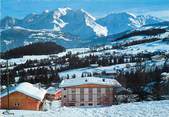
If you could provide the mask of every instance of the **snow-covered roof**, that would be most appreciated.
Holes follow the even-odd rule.
[[[76,86],[86,84],[97,84],[102,85],[117,86],[121,86],[121,85],[117,80],[113,79],[108,79],[96,77],[83,77],[85,78],[80,78],[68,79],[62,80],[61,84],[60,82],[60,87],[65,87]]]
[[[22,83],[16,86],[9,89],[9,93],[18,92],[22,93],[26,95],[34,98],[41,101],[43,100],[46,93],[46,90],[41,88],[38,88],[27,82],[23,82],[25,83]],[[7,95],[7,91],[6,91],[2,93],[1,93],[0,97],[3,97]]]
[[[55,94],[56,92],[56,88],[54,87],[50,87],[47,89],[47,93],[50,94]]]

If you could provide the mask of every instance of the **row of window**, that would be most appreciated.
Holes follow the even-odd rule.
[[[71,106],[75,106],[75,103],[70,103],[67,105]],[[88,103],[88,106],[93,106],[93,103]],[[83,103],[81,103],[80,106],[85,106],[85,104]],[[101,103],[97,103],[97,105],[101,105]]]
[[[14,105],[18,107],[19,106],[23,105],[27,105],[32,104],[31,102],[23,103],[16,102]]]
[[[72,94],[76,94],[76,88],[72,88],[71,91]],[[111,88],[105,88],[106,93],[107,93],[111,92]],[[84,94],[84,88],[80,88],[80,94]],[[87,88],[89,89],[89,93],[93,93],[93,89],[95,88]],[[101,93],[101,88],[97,88],[97,93]],[[63,89],[66,90],[66,88]]]
[[[89,96],[88,97],[89,101],[92,101],[93,99],[93,88],[89,88],[88,92],[89,90]],[[80,88],[80,101],[84,101],[84,88]],[[76,99],[76,89],[72,89],[72,101],[75,101]],[[101,88],[97,88],[97,99],[100,100],[101,96]],[[106,88],[106,94],[109,94],[111,90],[110,88]],[[66,95],[64,95],[64,98],[66,98]]]

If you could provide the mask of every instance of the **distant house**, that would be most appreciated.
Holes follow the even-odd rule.
[[[9,96],[8,95],[7,92],[7,91],[2,92],[0,96],[0,100],[1,100],[0,104],[0,108],[3,109],[7,109],[8,107],[8,97],[9,97],[9,108],[11,109],[26,110],[41,110],[43,106],[45,100],[46,90],[42,89],[43,88],[38,88],[29,83],[25,82],[23,83],[22,83],[14,87],[10,88],[9,89]]]
[[[47,97],[47,99],[52,101],[53,100],[57,100],[61,99],[61,90],[59,89],[54,88],[56,87],[49,87],[47,90],[46,99]]]
[[[121,86],[118,81],[117,81],[114,79],[107,79],[95,77],[87,77],[83,78],[67,79],[66,79],[61,82],[60,86],[62,89],[62,98],[61,100],[62,106],[97,106],[97,105],[101,106],[105,106],[112,105],[114,100],[114,87],[119,87]]]
[[[95,68],[96,68],[100,65],[96,64],[90,64],[90,67]]]
[[[61,99],[62,91],[61,89],[58,89],[55,94],[55,98],[56,100],[60,100]]]

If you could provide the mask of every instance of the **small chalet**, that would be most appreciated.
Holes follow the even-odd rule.
[[[14,87],[10,88],[9,89],[9,94],[8,96],[7,91],[1,93],[0,98],[1,102],[0,103],[0,108],[3,109],[7,109],[9,106],[9,109],[27,110],[42,110],[43,105],[45,100],[46,90],[42,89],[43,88],[38,88],[29,83],[25,82],[23,83],[22,83]],[[8,98],[9,100],[9,105],[8,102]]]
[[[63,90],[59,89],[58,89],[55,94],[55,96],[56,100],[60,100],[61,98],[62,92],[61,91]]]
[[[54,87],[49,87],[47,90],[46,99],[47,97],[47,99],[52,101],[53,100],[57,100],[61,99],[61,89],[57,89]]]
[[[121,86],[119,82],[114,79],[109,79],[94,77],[84,77],[84,78],[66,79],[61,82],[60,86],[62,89],[62,97],[61,102],[62,106],[100,106],[108,106],[113,104],[114,100],[114,87],[119,87]]]

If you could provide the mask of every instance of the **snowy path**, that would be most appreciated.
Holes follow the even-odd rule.
[[[108,107],[89,108],[85,107],[87,108],[68,107],[60,107],[56,106],[57,104],[52,106],[51,110],[45,112],[31,111],[10,111],[15,113],[15,115],[13,116],[4,116],[1,114],[1,116],[4,117],[169,117],[169,100],[164,100],[166,101],[159,101],[143,102],[139,102],[127,104],[115,105]],[[3,110],[0,110],[0,111],[2,114]]]

